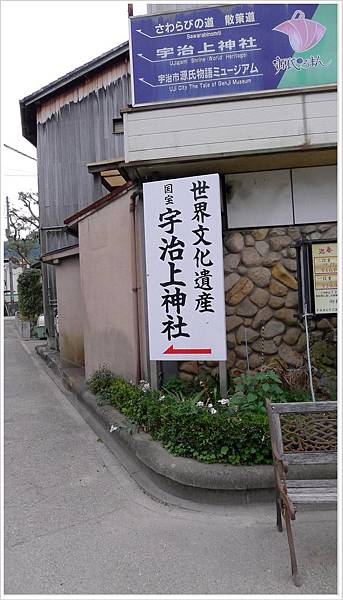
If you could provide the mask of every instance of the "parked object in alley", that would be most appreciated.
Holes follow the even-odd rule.
[[[45,321],[44,314],[42,314],[38,317],[37,322],[37,326],[45,326]]]
[[[36,326],[34,328],[34,335],[39,339],[46,339],[45,321],[44,314],[42,314],[38,317]]]
[[[293,579],[296,586],[300,585],[295,549],[291,526],[291,521],[295,520],[296,508],[298,504],[322,504],[327,505],[337,502],[337,483],[335,479],[317,480],[288,480],[288,465],[302,465],[325,464],[337,462],[337,402],[331,402],[273,404],[266,400],[266,406],[269,420],[274,467],[276,491],[277,527],[282,533],[282,515],[285,521],[290,552],[292,573]]]

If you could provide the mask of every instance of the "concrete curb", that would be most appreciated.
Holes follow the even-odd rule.
[[[146,433],[138,431],[137,427],[111,406],[101,406],[82,380],[75,378],[61,362],[57,352],[48,350],[47,346],[39,345],[36,350],[67,388],[73,392],[78,398],[107,430],[112,431],[122,446],[129,450],[149,472],[154,482],[162,489],[177,496],[198,502],[233,503],[246,503],[272,500],[275,496],[273,465],[240,466],[202,463],[192,459],[172,455]],[[291,478],[302,479],[335,477],[335,467],[331,465],[316,465],[304,467],[300,466],[289,467]]]

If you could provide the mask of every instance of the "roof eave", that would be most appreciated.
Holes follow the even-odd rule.
[[[127,181],[124,185],[117,188],[105,196],[101,198],[65,219],[64,224],[70,229],[76,229],[80,221],[91,215],[119,198],[124,194],[136,187],[135,183],[131,181]]]
[[[19,101],[21,116],[22,131],[23,137],[29,141],[35,146],[37,145],[36,107],[44,101],[55,94],[60,93],[71,87],[81,80],[85,79],[96,72],[100,70],[109,63],[126,55],[129,56],[129,46],[128,41],[124,43],[81,66],[25,97]]]

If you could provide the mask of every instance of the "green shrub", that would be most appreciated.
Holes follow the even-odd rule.
[[[227,399],[220,398],[217,378],[199,377],[193,382],[187,382],[174,378],[167,383],[161,392],[151,389],[147,382],[141,381],[138,386],[120,377],[114,376],[108,368],[102,367],[87,381],[91,391],[96,394],[101,402],[106,402],[116,407],[132,422],[139,425],[173,454],[191,458],[210,463],[225,463],[238,465],[267,464],[272,463],[268,421],[264,404],[266,397],[275,402],[305,401],[309,399],[308,393],[304,390],[291,389],[284,386],[278,374],[270,369],[250,375],[241,375],[233,379],[231,391]]]
[[[266,398],[275,403],[286,402],[305,401],[309,400],[309,394],[304,390],[294,390],[286,389],[282,384],[281,379],[277,373],[271,370],[255,373],[250,375],[243,374],[233,379],[233,390],[230,396],[230,408],[236,407],[241,412],[245,412],[254,413],[262,415],[266,414],[265,403]]]
[[[102,402],[106,402],[109,398],[108,392],[113,380],[113,373],[107,366],[103,366],[98,369],[88,381],[88,385],[92,393],[99,396]]]
[[[41,278],[41,273],[39,269],[26,269],[18,276],[18,298],[19,312],[22,319],[30,321],[32,323],[36,323],[38,316],[43,312],[43,302]]]
[[[309,401],[311,400],[309,391],[302,389],[288,389],[284,390],[284,402],[304,402]]]
[[[163,386],[163,392],[167,393],[172,392],[180,392],[184,394],[192,393],[195,391],[200,391],[200,388],[198,378],[196,377],[192,380],[185,380],[177,376],[172,376]]]
[[[176,385],[171,386],[173,390],[164,389],[161,393],[151,389],[148,383],[142,382],[137,386],[120,377],[116,377],[103,369],[96,372],[88,383],[90,388],[102,401],[106,401],[117,408],[131,421],[139,425],[173,454],[192,458],[209,463],[250,464],[271,464],[271,457],[268,424],[266,414],[239,413],[236,407],[232,408],[225,400],[212,404],[207,385],[203,385],[199,391],[186,394],[176,389]]]
[[[220,409],[212,415],[206,407],[198,409],[183,402],[180,406],[170,405],[163,405],[161,419],[162,424],[157,437],[171,453],[197,459],[204,462],[238,464],[246,465],[251,464],[267,464],[271,462],[271,456],[268,424],[266,415],[246,414],[230,414],[227,409]]]
[[[191,380],[185,380],[177,376],[174,376],[167,381],[163,386],[163,391],[166,393],[175,392],[179,392],[185,395],[191,395],[205,390],[208,397],[212,399],[219,399],[219,375],[214,375],[201,369],[198,374]]]

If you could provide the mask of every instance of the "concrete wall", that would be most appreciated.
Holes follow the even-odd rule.
[[[124,114],[125,142],[125,162],[187,157],[204,156],[209,157],[223,153],[230,155],[288,150],[333,145],[337,144],[337,93],[333,91],[246,99],[231,98],[226,101],[164,108],[153,110],[139,110]]]
[[[230,174],[226,177],[228,225],[230,229],[250,228],[286,225],[294,225],[332,222],[337,221],[337,165],[325,166]]]
[[[108,365],[114,373],[135,380],[138,376],[138,344],[136,320],[136,295],[134,273],[134,254],[132,244],[132,215],[130,211],[130,201],[132,190],[79,223],[79,237],[81,281],[85,305],[84,334],[85,350],[85,372],[87,378],[102,365]]]
[[[81,291],[80,272],[79,256],[75,255],[67,258],[62,261],[56,269],[56,280],[59,323],[59,341],[61,358],[79,365],[84,365],[83,317],[83,299]]]

